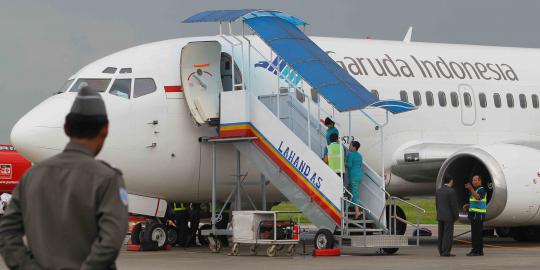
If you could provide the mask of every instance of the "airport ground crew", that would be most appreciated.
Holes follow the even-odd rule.
[[[200,221],[201,215],[201,210],[200,203],[193,203],[191,206],[190,214],[189,219],[189,235],[185,246],[197,246],[196,240],[197,232],[199,228]]]
[[[177,232],[178,235],[177,246],[186,246],[187,244],[189,229],[188,225],[189,221],[189,204],[181,202],[173,202],[172,205]]]
[[[464,207],[468,207],[468,218],[470,222],[471,226],[472,250],[466,256],[483,256],[483,222],[485,218],[487,211],[487,194],[485,190],[482,185],[482,181],[480,175],[475,175],[472,179],[472,186],[469,182],[464,187],[470,192],[469,204]]]
[[[7,266],[11,269],[115,269],[115,261],[124,240],[128,225],[128,194],[120,171],[95,158],[102,148],[108,133],[108,120],[104,103],[99,93],[89,88],[82,88],[76,98],[70,112],[66,117],[64,129],[70,140],[63,152],[37,164],[26,172],[15,189],[10,203],[4,216],[0,221],[0,252]],[[27,236],[27,247],[23,243],[23,235]]]
[[[352,141],[349,147],[349,152],[347,156],[347,160],[346,165],[349,182],[348,188],[352,194],[352,202],[359,205],[359,187],[362,181],[363,173],[362,167],[363,161],[362,155],[357,151],[360,147],[360,143],[357,141]],[[361,214],[359,206],[355,206],[355,219],[359,219]]]
[[[327,128],[326,135],[326,141],[328,146],[331,142],[330,138],[331,134],[337,134],[337,135],[339,139],[339,132],[337,128],[335,126],[335,122],[328,117],[327,116],[324,122]]]
[[[344,167],[345,154],[345,150],[343,146],[338,142],[338,134],[333,132],[330,136],[330,143],[325,149],[325,154],[323,158],[324,162],[328,164],[330,168],[340,176],[344,173],[345,165]]]

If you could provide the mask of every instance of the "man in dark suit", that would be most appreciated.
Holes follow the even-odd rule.
[[[438,248],[440,256],[447,257],[452,257],[456,255],[450,253],[452,248],[454,227],[454,223],[459,217],[459,209],[456,192],[453,188],[454,182],[452,177],[446,175],[443,186],[436,191],[436,205],[438,225]]]

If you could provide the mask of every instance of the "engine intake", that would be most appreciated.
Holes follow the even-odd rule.
[[[491,226],[513,226],[536,225],[540,224],[540,151],[531,147],[512,144],[494,144],[496,145],[474,146],[466,147],[453,154],[443,163],[437,177],[437,187],[441,187],[444,176],[449,175],[453,176],[455,183],[454,187],[458,195],[459,205],[468,203],[468,193],[464,188],[465,183],[470,182],[474,175],[480,175],[483,181],[482,183],[487,192],[488,205],[486,219],[487,224]]]

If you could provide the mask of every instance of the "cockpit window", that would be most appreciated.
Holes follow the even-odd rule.
[[[135,99],[136,98],[152,93],[156,91],[156,85],[153,79],[149,78],[138,78],[136,79],[135,80],[134,87],[134,91],[133,95]]]
[[[80,78],[82,79],[78,79],[76,83],[71,87],[70,92],[79,92],[81,88],[88,86],[89,87],[97,91],[101,92],[105,92],[107,89],[111,80],[112,79],[98,79]]]
[[[131,79],[116,79],[111,87],[111,88],[109,92],[110,94],[114,95],[128,99],[130,98],[131,88]]]
[[[114,74],[117,70],[117,68],[113,67],[109,67],[105,68],[102,72],[103,73]]]
[[[73,79],[69,80],[68,80],[62,87],[58,92],[58,93],[62,93],[67,91],[73,82],[75,80]]]
[[[132,73],[132,68],[122,68],[119,73],[122,74],[128,73]]]

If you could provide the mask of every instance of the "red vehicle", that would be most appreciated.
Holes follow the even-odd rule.
[[[11,193],[15,187],[26,170],[32,166],[31,162],[27,160],[17,152],[13,146],[9,145],[0,144],[0,193],[7,192]]]

